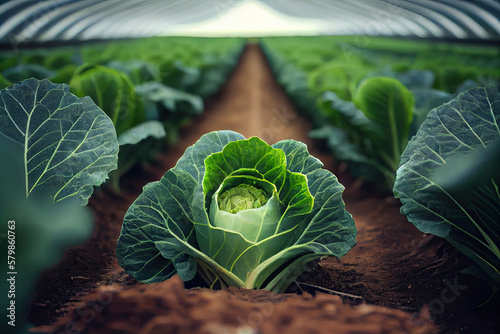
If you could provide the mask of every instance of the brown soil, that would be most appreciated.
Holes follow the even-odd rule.
[[[44,273],[40,279],[33,300],[30,318],[40,332],[72,333],[314,333],[448,333],[495,333],[500,326],[496,317],[500,312],[498,300],[477,306],[489,298],[491,292],[484,284],[458,272],[469,263],[448,244],[440,239],[422,234],[399,213],[399,203],[392,197],[351,178],[342,165],[336,165],[331,157],[320,150],[321,145],[307,138],[310,122],[297,114],[293,106],[276,83],[260,50],[256,45],[249,45],[230,79],[221,91],[208,102],[205,113],[184,129],[178,145],[159,157],[156,163],[130,173],[123,179],[123,189],[119,196],[105,189],[94,194],[89,203],[96,216],[95,230],[90,240],[81,246],[68,250],[62,262]],[[162,283],[147,285],[137,282],[119,267],[114,252],[124,214],[145,183],[158,179],[175,164],[186,148],[206,132],[223,129],[235,130],[247,137],[256,135],[271,143],[288,137],[308,144],[311,154],[320,158],[345,186],[344,200],[348,211],[353,215],[358,231],[357,245],[340,260],[332,257],[322,260],[314,269],[302,275],[286,294],[278,295],[262,290],[231,289],[220,291],[197,288],[186,290],[177,276]]]

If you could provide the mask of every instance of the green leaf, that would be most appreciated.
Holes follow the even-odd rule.
[[[116,129],[117,134],[120,135],[125,131],[145,121],[146,118],[142,102],[135,91],[134,86],[128,76],[124,73],[114,69],[99,65],[93,65],[87,64],[78,68],[75,72],[69,84],[71,91],[76,95],[81,97],[88,96],[110,117]]]
[[[149,137],[152,137],[158,139],[165,137],[166,133],[165,129],[162,123],[158,121],[151,120],[144,122],[125,131],[118,137],[118,141],[119,145],[133,145],[138,143],[144,140]]]
[[[110,174],[112,185],[115,191],[119,192],[120,189],[119,184],[120,177],[129,171],[135,166],[154,159],[157,153],[161,148],[162,142],[159,140],[166,136],[166,132],[163,123],[154,120],[150,120],[139,124],[123,132],[118,138],[118,142],[120,146],[120,150],[118,160],[118,164],[119,168]]]
[[[93,186],[98,186],[106,180],[109,172],[116,168],[118,148],[115,130],[108,116],[93,103],[90,98],[79,98],[69,92],[68,86],[51,83],[47,80],[29,79],[0,91],[0,133],[21,144],[20,148],[24,153],[23,165],[18,167],[23,169],[26,180],[25,187],[25,196],[29,195],[39,187],[48,192],[55,202],[75,195],[81,204],[85,205],[93,191]]]
[[[36,285],[37,278],[41,273],[61,260],[67,248],[82,243],[90,237],[93,229],[93,219],[91,211],[87,208],[80,206],[76,198],[70,198],[54,203],[44,191],[42,186],[37,189],[26,199],[25,192],[25,175],[22,167],[24,159],[23,144],[12,140],[0,133],[0,155],[4,161],[0,165],[0,221],[0,247],[5,250],[5,255],[0,260],[0,268],[3,273],[12,272],[19,272],[15,279],[16,292],[15,290],[16,329],[19,334],[28,332],[25,327],[33,291]],[[10,286],[5,278],[0,283],[0,289],[5,292],[5,296],[0,299],[0,307],[5,311],[9,305],[10,299],[6,297]],[[15,240],[14,269],[8,266],[7,248],[10,240]],[[4,333],[13,333],[13,327],[6,324],[10,318],[5,318],[0,327]]]
[[[162,281],[172,276],[176,271],[176,265],[180,262],[174,263],[174,259],[190,252],[190,248],[197,249],[193,231],[193,219],[189,204],[192,198],[196,182],[187,172],[172,169],[165,174],[160,181],[150,183],[145,186],[142,193],[130,207],[125,216],[120,236],[118,240],[116,252],[120,266],[139,280],[148,283]],[[192,278],[196,272],[196,264],[182,256],[184,265],[192,264],[190,267],[183,266],[184,276]]]
[[[32,64],[21,64],[10,68],[3,71],[3,76],[8,80],[16,83],[24,80],[30,78],[35,78],[40,80],[49,78],[55,74],[55,72],[48,69],[40,65]]]
[[[424,122],[429,112],[434,108],[438,107],[456,97],[458,94],[471,88],[478,87],[478,84],[471,80],[466,80],[458,89],[454,95],[447,92],[429,88],[415,88],[417,89],[410,88],[415,100],[414,115],[410,131],[410,138],[414,136],[423,122]]]
[[[416,89],[411,91],[415,99],[414,118],[413,118],[410,130],[410,137],[414,136],[422,124],[425,120],[429,112],[433,109],[440,106],[445,103],[450,101],[454,96],[446,92],[434,89]]]
[[[309,74],[308,85],[313,91],[320,93],[327,91],[332,91],[341,98],[345,100],[351,100],[352,95],[359,81],[364,77],[369,69],[368,65],[362,66],[358,63],[351,61],[355,59],[352,59],[345,61],[337,59],[323,64]]]
[[[432,176],[432,181],[439,184],[447,192],[458,195],[467,195],[467,192],[472,191],[480,184],[486,184],[493,180],[498,181],[500,176],[500,143],[500,136],[485,146],[480,146],[472,150],[467,154],[458,154],[446,159],[446,164],[436,169]]]
[[[394,188],[395,197],[400,198],[403,205],[401,210],[413,224],[423,232],[433,234],[445,238],[462,252],[473,259],[483,270],[488,273],[495,284],[500,284],[500,225],[500,199],[497,176],[498,164],[494,167],[497,157],[490,155],[498,150],[497,145],[500,134],[500,94],[497,87],[493,84],[485,87],[469,89],[448,103],[431,111],[415,137],[411,140],[402,157]],[[462,178],[472,173],[476,174],[471,180]],[[443,171],[451,176],[443,177]]]
[[[203,188],[209,205],[214,192],[218,189],[224,179],[233,172],[240,169],[252,169],[260,173],[267,180],[275,184],[278,191],[281,191],[286,174],[285,157],[281,150],[275,150],[270,146],[257,137],[253,137],[247,140],[241,140],[228,143],[221,152],[211,154],[205,161],[206,174],[203,181]]]
[[[137,59],[126,61],[114,60],[106,64],[106,67],[112,68],[124,73],[128,76],[135,85],[141,84],[145,82],[154,81],[159,81],[160,77],[159,72],[157,67],[145,61]]]
[[[361,177],[365,180],[376,182],[380,181],[381,175],[376,162],[374,167],[373,160],[367,156],[361,145],[355,144],[348,136],[346,132],[342,129],[328,125],[322,127],[309,132],[309,137],[317,139],[324,139],[329,149],[337,160],[347,162],[347,166],[350,173],[355,177]]]
[[[160,104],[165,108],[173,112],[178,112],[183,114],[196,115],[201,114],[204,108],[203,100],[198,96],[187,93],[164,85],[158,82],[147,82],[135,87],[136,91],[144,100]]]
[[[328,125],[322,127],[309,132],[309,137],[316,139],[325,139],[334,156],[341,161],[346,161],[369,164],[370,160],[362,151],[361,147],[351,142],[346,132],[342,129]]]
[[[175,167],[187,171],[197,182],[199,187],[201,187],[205,172],[205,160],[210,154],[222,151],[225,146],[230,142],[238,140],[245,139],[242,135],[232,131],[215,131],[204,135],[193,145],[187,148],[182,157],[180,158]]]
[[[410,126],[413,116],[412,112],[414,101],[412,95],[405,86],[395,79],[386,77],[377,77],[364,80],[356,92],[354,103],[366,116],[370,120],[374,123],[375,127],[374,131],[370,131],[374,144],[387,153],[391,160],[391,163],[395,164],[394,169],[397,168],[400,156],[407,144]]]
[[[169,87],[173,87],[177,89],[193,91],[192,87],[197,84],[206,84],[201,77],[201,68],[202,64],[198,64],[197,67],[193,67],[184,65],[188,59],[186,59],[187,54],[184,53],[178,56],[182,59],[180,60],[174,56],[169,59],[164,58],[159,64],[159,68],[161,76],[161,83]]]
[[[399,73],[395,73],[394,77],[399,80],[402,84],[410,90],[413,91],[417,89],[431,89],[435,80],[435,75],[432,71],[426,70],[414,69],[405,72]]]
[[[354,130],[349,135],[355,135],[359,128],[365,126],[370,122],[362,111],[358,109],[352,101],[347,101],[340,99],[334,92],[328,91],[324,91],[320,98],[320,110],[328,119],[330,124],[343,129],[346,131]]]

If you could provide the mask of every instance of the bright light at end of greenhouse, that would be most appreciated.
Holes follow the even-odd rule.
[[[318,35],[328,29],[328,23],[319,19],[313,19],[299,18],[285,15],[260,2],[252,0],[248,0],[219,13],[215,18],[191,24],[178,25],[167,30],[164,34],[172,36],[173,35],[215,37],[223,36],[232,37],[250,37],[296,35]]]

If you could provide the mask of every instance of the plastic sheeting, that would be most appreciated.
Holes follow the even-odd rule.
[[[291,0],[271,0],[267,3],[274,8],[288,15],[305,16],[320,18],[330,22],[329,29],[325,33],[332,34],[378,35],[395,36],[409,36],[427,38],[487,39],[498,39],[500,35],[500,2],[496,0],[463,1],[459,0],[359,0],[355,1],[333,0],[313,0],[309,1]]]
[[[355,1],[335,0],[176,0],[47,0],[43,1],[25,0],[7,0],[0,3],[0,42],[4,44],[34,43],[156,36],[161,35],[238,36],[292,35],[373,35],[486,40],[500,40],[500,2],[496,0],[461,1],[457,0],[359,0]]]

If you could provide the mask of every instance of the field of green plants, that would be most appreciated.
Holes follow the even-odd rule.
[[[410,138],[414,136],[430,110],[447,102],[468,88],[498,82],[500,75],[499,48],[483,46],[466,47],[456,44],[367,37],[358,36],[354,38],[327,37],[265,38],[261,43],[277,79],[300,111],[313,120],[315,129],[310,135],[327,141],[332,152],[338,160],[348,161],[352,172],[368,180],[385,179],[389,187],[393,185],[401,154]],[[393,112],[394,129],[389,128]],[[387,95],[393,90],[394,97]]]
[[[135,165],[150,159],[161,147],[160,143],[175,144],[178,136],[178,129],[192,118],[202,113],[204,99],[212,95],[222,86],[236,62],[243,48],[243,40],[235,39],[225,39],[215,40],[172,38],[167,44],[160,38],[138,40],[83,46],[76,49],[72,47],[58,49],[32,50],[2,54],[0,68],[0,80],[2,89],[28,78],[47,79],[53,83],[69,85],[70,91],[78,97],[89,96],[111,119],[116,130],[120,146],[119,167],[111,175],[115,189],[119,189],[119,177]]]
[[[18,236],[9,257],[2,258],[2,268],[10,268],[8,272],[23,271],[24,275],[17,281],[18,289],[17,301],[18,319],[25,319],[32,290],[41,271],[57,263],[68,246],[80,243],[89,238],[93,228],[91,212],[78,205],[86,205],[94,189],[110,178],[106,186],[116,193],[120,193],[120,178],[135,166],[154,160],[157,153],[177,143],[179,129],[204,110],[204,99],[218,91],[236,64],[244,46],[244,40],[238,39],[213,40],[174,38],[168,40],[152,38],[146,39],[51,49],[20,50],[1,53],[0,60],[1,101],[0,106],[0,136],[3,161],[1,175],[4,186],[0,197],[2,219],[9,221],[26,221],[22,226],[2,226],[2,233]],[[8,299],[2,299],[2,307],[8,308]]]
[[[2,291],[17,291],[16,298],[2,299],[1,308],[9,310],[14,301],[18,325],[26,321],[37,276],[61,260],[65,249],[88,240],[93,230],[93,213],[86,206],[96,187],[120,197],[122,180],[177,145],[182,132],[205,111],[206,102],[222,88],[237,65],[247,41],[243,39],[177,38],[143,39],[54,48],[9,51],[0,53],[0,138],[1,164],[0,216],[2,220],[2,248],[8,248],[8,256],[0,260],[3,272],[22,272],[13,289],[8,280],[1,283]],[[500,282],[500,51],[499,47],[356,36],[352,37],[271,37],[258,40],[275,78],[301,114],[313,124],[308,136],[318,142],[337,164],[344,163],[351,175],[376,188],[380,194],[400,200],[402,214],[421,231],[443,238],[472,262],[465,271],[491,287],[491,300],[498,300]],[[356,223],[342,201],[344,186],[304,144],[292,138],[269,144],[256,137],[246,138],[230,129],[204,133],[160,179],[148,184],[126,212],[116,247],[117,263],[136,280],[149,284],[164,281],[177,274],[187,284],[195,283],[213,289],[232,287],[268,290],[282,294],[312,264],[327,256],[342,257],[356,244]]]
[[[343,40],[335,37],[296,38],[267,38],[261,42],[278,81],[300,110],[311,118],[315,127],[310,133],[311,137],[325,140],[335,159],[348,163],[351,173],[390,191],[403,202],[402,213],[422,231],[443,237],[478,264],[479,268],[470,268],[471,272],[490,281],[497,290],[500,283],[500,194],[498,186],[500,147],[498,118],[499,114],[500,48],[484,46],[465,47],[459,44],[366,38],[358,37]]]

